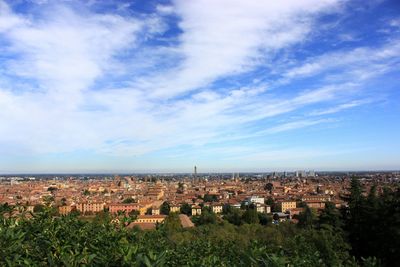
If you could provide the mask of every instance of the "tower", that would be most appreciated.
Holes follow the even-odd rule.
[[[194,181],[196,181],[197,175],[197,166],[194,166],[193,180]]]

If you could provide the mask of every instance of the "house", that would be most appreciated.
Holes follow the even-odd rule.
[[[201,207],[199,206],[192,206],[192,216],[201,215]]]
[[[265,213],[269,213],[267,214],[271,213],[271,206],[269,205],[265,205]]]
[[[273,218],[277,217],[277,220],[274,219],[273,222],[274,223],[282,222],[290,219],[290,215],[285,213],[279,212],[275,213],[274,212]]]
[[[111,213],[115,213],[122,212],[129,213],[133,211],[138,210],[140,209],[140,205],[136,203],[114,203],[109,205],[109,212]]]
[[[325,201],[315,200],[305,200],[307,201],[303,201],[311,208],[321,209],[325,208]]]
[[[268,206],[264,204],[257,204],[256,207],[257,212],[264,213],[270,213],[270,206]],[[269,208],[269,210],[266,209]]]
[[[294,209],[298,206],[296,206],[296,201],[280,201],[276,204],[278,204],[278,207],[281,212],[291,211],[289,210]]]
[[[211,207],[213,212],[217,214],[222,213],[223,209],[223,205],[221,204],[212,204]]]
[[[143,230],[148,230],[155,229],[157,224],[159,224],[163,222],[167,216],[165,215],[139,215],[135,221],[128,226],[129,228],[138,227]]]
[[[88,213],[88,212],[92,213],[96,213],[104,210],[105,204],[103,203],[79,203],[77,204],[76,205],[76,209],[82,213]]]
[[[135,221],[135,222],[142,223],[162,223],[165,219],[168,216],[164,215],[139,215]]]
[[[264,204],[264,199],[265,198],[256,196],[252,196],[247,199],[247,200],[249,203],[260,204]]]
[[[152,209],[152,215],[160,215],[160,208],[158,207],[153,206]]]
[[[174,212],[179,213],[180,211],[180,205],[171,205],[170,208],[170,212]]]
[[[59,206],[58,209],[59,214],[63,215],[67,215],[68,214],[72,211],[72,207],[68,205],[63,205],[65,206]]]

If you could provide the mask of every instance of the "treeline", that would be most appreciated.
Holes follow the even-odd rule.
[[[189,229],[182,229],[177,213],[170,213],[164,223],[159,225],[155,231],[142,231],[136,228],[131,229],[125,226],[130,222],[122,217],[117,221],[107,213],[100,214],[92,221],[81,221],[77,215],[56,216],[48,206],[43,211],[33,214],[21,212],[15,216],[13,207],[6,205],[0,206],[0,266],[391,266],[399,263],[399,190],[386,190],[378,195],[373,187],[367,196],[363,196],[360,184],[355,178],[352,183],[351,193],[346,197],[349,203],[349,207],[338,210],[330,202],[319,216],[312,210],[308,208],[298,217],[299,224],[288,223],[271,224],[271,217],[264,224],[253,208],[241,211],[236,209],[225,210],[222,219],[214,214],[210,210],[206,210],[195,220],[199,226]]]

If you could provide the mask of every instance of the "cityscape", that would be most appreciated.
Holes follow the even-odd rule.
[[[193,174],[148,174],[126,175],[64,175],[6,176],[0,177],[0,202],[12,205],[23,206],[25,211],[33,212],[44,209],[45,205],[54,207],[60,215],[66,215],[70,213],[77,213],[83,217],[92,217],[99,213],[108,212],[114,216],[130,214],[136,216],[130,227],[136,226],[143,229],[155,229],[158,223],[162,222],[171,211],[182,214],[182,226],[193,227],[194,225],[187,216],[194,217],[201,215],[202,209],[206,208],[218,215],[222,215],[227,206],[238,209],[243,209],[252,204],[257,212],[280,218],[273,218],[274,223],[285,221],[297,222],[296,216],[304,211],[305,205],[319,211],[324,209],[327,202],[333,203],[338,209],[349,204],[342,199],[350,193],[351,177],[358,176],[367,193],[371,190],[371,186],[376,186],[377,192],[382,193],[384,188],[396,189],[400,182],[400,172],[383,172],[333,173],[309,171],[257,173],[208,174],[198,173],[195,165]]]
[[[380,267],[399,266],[400,259],[400,2],[395,0],[102,0],[0,0],[0,266],[18,266],[203,267]]]

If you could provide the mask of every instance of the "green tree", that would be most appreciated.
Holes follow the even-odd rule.
[[[63,198],[61,198],[60,202],[61,206],[65,206],[67,202],[67,200],[64,196]]]
[[[147,215],[151,215],[152,213],[152,208],[151,207],[147,209],[145,213]]]
[[[272,197],[268,197],[265,201],[265,204],[270,206],[271,207],[271,211],[273,212],[277,212],[278,210],[277,204],[276,203]]]
[[[45,209],[44,205],[40,204],[36,204],[35,206],[34,204],[33,212],[37,213],[38,212],[43,212]]]
[[[334,203],[330,202],[326,202],[325,204],[325,208],[324,209],[319,216],[318,221],[318,223],[320,227],[324,227],[328,226],[331,227],[336,230],[341,230],[342,224],[342,223],[339,210],[336,208]]]
[[[222,217],[230,223],[238,226],[243,224],[242,217],[242,211],[236,208],[233,208],[231,212],[223,216],[225,217]]]
[[[316,216],[315,214],[310,207],[306,206],[303,212],[301,212],[298,216],[298,226],[304,228],[312,228],[314,225],[316,221]]]
[[[196,225],[213,224],[215,224],[217,220],[216,214],[209,210],[211,209],[204,208],[202,211],[201,215],[199,216],[198,217],[196,221]]]
[[[216,202],[218,201],[218,197],[215,195],[205,194],[203,198],[204,202]]]
[[[223,205],[222,214],[226,215],[225,214],[233,213],[232,212],[234,208],[229,204],[225,204]]]
[[[244,212],[243,217],[243,221],[249,224],[255,224],[259,223],[259,219],[256,208],[252,207],[250,207]]]
[[[48,187],[47,191],[51,192],[52,193],[53,193],[59,189],[57,187],[53,187],[51,186],[49,187]]]
[[[160,207],[160,213],[164,215],[168,215],[170,212],[170,207],[169,203],[165,201],[165,203],[164,201]]]
[[[122,201],[122,203],[127,204],[135,203],[136,201],[131,197],[129,197],[125,199]]]
[[[269,224],[269,220],[268,216],[264,213],[258,213],[258,216],[259,222],[261,225],[265,225],[265,226]]]
[[[180,208],[180,212],[183,214],[185,214],[189,216],[191,215],[191,206],[187,203],[183,203]]]
[[[272,183],[268,183],[264,186],[264,190],[266,190],[270,192],[271,194],[273,189],[273,184]]]

